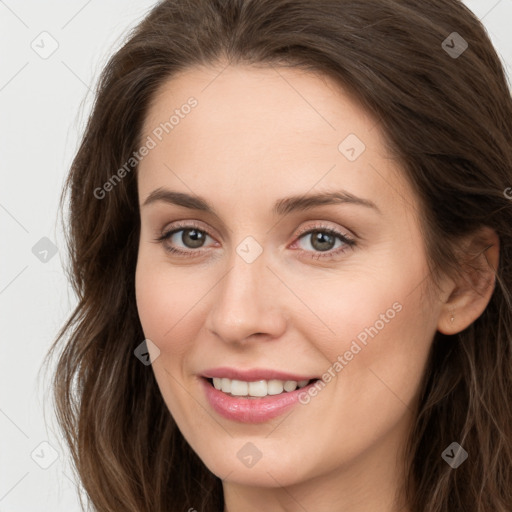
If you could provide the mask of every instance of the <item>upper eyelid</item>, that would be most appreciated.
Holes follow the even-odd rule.
[[[204,227],[200,221],[177,221],[169,228],[165,227],[162,231],[162,236],[188,229],[197,229],[204,232],[212,238],[214,238],[210,232],[211,230]]]
[[[295,237],[300,237],[315,230],[320,231],[324,230],[325,231],[331,231],[337,235],[339,235],[351,240],[358,238],[353,234],[344,228],[335,228],[331,226],[327,225],[320,221],[320,224],[307,227],[301,229],[296,233]]]
[[[161,231],[162,233],[167,234],[173,231],[195,228],[205,232],[210,235],[210,228],[203,227],[203,222],[195,220],[191,220],[189,221],[177,221],[173,222],[171,228],[164,227]],[[335,231],[341,234],[345,234],[349,237],[352,236],[349,229],[343,228],[337,228],[330,225],[326,224],[326,221],[319,221],[319,224],[315,225],[311,225],[300,229],[296,234],[297,237],[311,230],[318,229],[323,229]]]

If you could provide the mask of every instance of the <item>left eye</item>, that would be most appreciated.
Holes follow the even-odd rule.
[[[298,238],[294,245],[298,243],[301,247],[305,247],[301,243],[304,239],[307,245],[311,246],[313,250],[306,249],[302,251],[309,257],[319,260],[322,259],[328,260],[344,254],[348,249],[356,246],[356,241],[347,235],[330,228],[320,226],[302,233]],[[335,244],[339,241],[338,245]]]
[[[323,229],[321,230],[311,230],[301,235],[298,240],[304,240],[309,241],[309,244],[315,251],[324,252],[336,249],[345,243],[350,242],[344,235],[330,230]],[[340,243],[336,246],[337,241]],[[310,250],[306,248],[305,250]]]

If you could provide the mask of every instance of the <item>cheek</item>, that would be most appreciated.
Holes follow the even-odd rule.
[[[322,423],[309,430],[315,434],[303,434],[320,439],[332,439],[333,433],[346,441],[345,445],[333,450],[332,444],[319,442],[325,452],[325,463],[336,466],[341,459],[349,460],[374,443],[379,444],[384,436],[398,428],[406,430],[409,413],[413,409],[435,328],[427,308],[424,295],[419,288],[412,292],[408,282],[403,282],[400,286],[362,289],[347,289],[347,295],[325,304],[322,311],[325,315],[321,318],[337,333],[328,337],[315,336],[317,348],[325,356],[324,379],[329,383],[315,396],[304,398],[311,401],[305,407],[315,411],[329,411],[323,417]]]
[[[336,355],[350,349],[351,342],[355,340],[363,347],[369,346],[372,339],[384,338],[383,334],[396,329],[397,324],[401,329],[404,316],[416,314],[417,305],[413,296],[407,294],[410,290],[406,283],[380,282],[370,276],[335,278],[315,283],[314,287],[306,281],[302,285],[296,285],[295,290],[309,309],[296,317],[308,333],[307,338],[326,354]],[[298,311],[302,311],[299,304]]]
[[[167,407],[180,427],[180,431],[187,433],[193,431],[193,425],[189,421],[191,416],[185,413],[190,407],[190,396],[182,390],[186,377],[183,371],[194,334],[192,330],[194,322],[191,323],[187,312],[192,304],[198,300],[195,294],[175,281],[164,262],[159,263],[153,259],[145,258],[139,255],[135,278],[136,298],[139,317],[145,337],[155,343],[160,351],[159,357],[154,360],[152,367],[159,388]]]
[[[345,410],[351,410],[355,424],[360,426],[369,438],[384,430],[391,428],[407,410],[412,410],[417,396],[435,329],[429,321],[427,312],[421,308],[420,293],[414,293],[390,304],[386,299],[381,303],[374,303],[365,310],[372,313],[358,318],[358,322],[352,320],[348,328],[347,336],[338,346],[336,352],[329,352],[330,360],[336,362],[331,371],[337,376],[332,379],[333,389],[340,400],[339,416],[343,416]]]
[[[159,279],[158,273],[151,269],[149,264],[139,257],[135,278],[135,289],[138,314],[146,337],[153,340],[160,339],[165,331],[166,327],[165,316],[165,311],[170,310],[172,299],[170,290],[162,279]]]
[[[183,331],[183,327],[190,327],[190,323],[184,321],[190,308],[189,304],[193,304],[195,295],[193,288],[184,286],[173,278],[173,274],[167,270],[165,264],[151,261],[147,258],[139,257],[135,278],[135,286],[137,306],[139,317],[145,336],[156,344],[163,354],[172,350],[173,353],[183,353],[186,339]]]
[[[413,266],[396,266],[397,272],[388,271],[385,275],[376,273],[352,279],[348,278],[333,284],[325,284],[308,296],[310,308],[318,311],[323,324],[328,327],[316,332],[304,320],[303,329],[309,331],[308,338],[314,341],[318,351],[326,362],[322,371],[331,374],[330,386],[345,397],[351,404],[349,408],[360,411],[363,404],[355,399],[361,400],[361,389],[365,390],[365,400],[368,406],[381,408],[385,396],[408,403],[414,399],[425,365],[436,328],[436,310],[427,298],[426,282],[418,287],[419,277],[426,275],[426,266],[419,259]]]

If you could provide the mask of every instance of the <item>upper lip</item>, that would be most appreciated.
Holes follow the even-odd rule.
[[[318,377],[301,375],[270,369],[262,369],[258,368],[243,370],[235,368],[225,367],[218,367],[216,368],[208,369],[202,372],[201,375],[206,378],[228,378],[232,380],[238,380],[250,382],[253,382],[261,380],[270,380],[299,381],[315,379]]]

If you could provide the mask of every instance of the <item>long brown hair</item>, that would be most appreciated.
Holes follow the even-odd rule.
[[[187,444],[164,403],[151,370],[134,356],[134,350],[144,339],[136,308],[134,282],[140,225],[135,166],[129,167],[106,195],[97,193],[141,146],[140,133],[148,105],[163,82],[185,68],[222,62],[299,67],[332,76],[377,119],[391,152],[401,162],[404,173],[417,194],[432,273],[460,271],[463,266],[456,242],[484,225],[493,228],[500,237],[500,263],[496,271],[496,287],[484,313],[466,329],[450,337],[436,332],[421,387],[416,422],[407,446],[411,461],[406,484],[408,504],[413,512],[508,512],[512,511],[512,202],[512,99],[503,67],[481,23],[459,0],[163,0],[138,25],[104,68],[98,86],[94,106],[66,183],[70,209],[66,234],[70,257],[69,276],[79,303],[59,334],[48,355],[59,352],[53,384],[57,415],[80,479],[94,509],[104,512],[170,512],[194,509],[215,512],[223,511],[222,485]],[[441,458],[442,451],[455,439],[470,452],[470,459],[454,471]],[[465,52],[460,37],[468,43]]]

